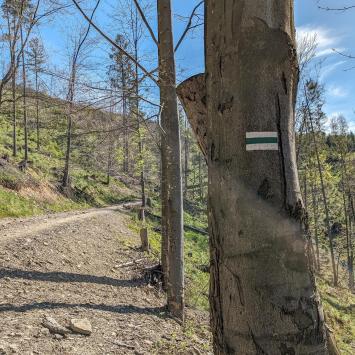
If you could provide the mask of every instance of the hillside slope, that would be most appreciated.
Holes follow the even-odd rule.
[[[22,172],[14,163],[0,157],[0,218],[5,217],[14,217],[38,215],[44,213],[65,211],[86,208],[92,206],[96,207],[118,203],[118,202],[131,199],[136,193],[136,189],[127,187],[116,179],[112,179],[110,185],[107,184],[104,176],[98,172],[92,172],[81,169],[80,174],[74,176],[70,193],[65,195],[60,192],[56,178],[52,175],[46,175],[41,168],[35,165],[31,166],[26,172]]]

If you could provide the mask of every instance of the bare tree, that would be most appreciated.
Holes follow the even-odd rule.
[[[28,57],[29,61],[29,66],[31,67],[35,77],[35,89],[36,97],[35,95],[36,115],[36,133],[37,137],[36,138],[37,150],[40,151],[40,130],[39,107],[39,100],[40,82],[40,78],[39,76],[41,72],[46,61],[46,56],[45,52],[44,47],[39,38],[35,37],[35,38],[31,39],[29,43]]]
[[[78,37],[74,38],[74,43],[69,65],[70,69],[70,75],[68,83],[68,89],[66,101],[68,102],[67,113],[67,123],[66,146],[65,163],[62,182],[62,188],[65,189],[69,187],[70,181],[70,163],[71,153],[72,137],[73,115],[74,104],[76,85],[77,78],[78,74],[79,64],[80,64],[79,59],[80,54],[87,39],[91,28],[91,24],[90,23],[85,31],[79,31]],[[91,19],[93,17],[97,7],[96,5],[91,15]]]

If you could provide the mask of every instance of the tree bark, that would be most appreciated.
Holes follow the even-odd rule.
[[[207,121],[209,179],[209,220],[211,255],[211,289],[210,300],[215,354],[327,354],[326,334],[322,310],[307,256],[303,227],[304,210],[300,189],[296,163],[294,124],[294,109],[298,77],[293,14],[293,0],[264,0],[232,1],[206,0],[206,59]],[[276,146],[260,146],[261,151],[246,145],[246,138],[256,133],[272,132],[277,140]]]
[[[148,231],[147,228],[141,228],[140,231],[141,244],[141,248],[143,252],[148,252],[150,251],[150,247],[148,235]]]
[[[162,256],[163,262],[168,262],[168,278],[167,282],[168,308],[172,315],[183,320],[184,316],[184,259],[183,248],[184,244],[183,233],[183,209],[182,192],[181,169],[181,154],[179,120],[177,102],[175,61],[174,56],[174,50],[172,30],[171,0],[157,0],[159,43],[159,75],[161,107],[162,107],[161,118],[162,134],[161,138],[162,142],[162,196],[165,201],[162,201],[163,235],[163,248],[162,252],[166,253],[166,247],[168,247],[168,257]]]
[[[188,187],[189,169],[189,158],[190,154],[189,147],[188,125],[187,126],[188,119],[186,116],[185,121],[185,128],[184,147],[184,198],[186,199],[188,196]]]
[[[181,103],[182,103],[199,146],[205,157],[207,154],[207,124],[206,119],[207,115],[206,100],[206,95],[205,74],[199,74],[192,77],[181,83],[177,88],[177,92]]]

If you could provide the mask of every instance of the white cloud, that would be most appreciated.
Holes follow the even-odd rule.
[[[328,94],[334,97],[340,98],[344,98],[344,97],[348,96],[348,91],[342,87],[337,85],[330,85],[327,91],[328,91]]]
[[[339,44],[342,39],[343,38],[330,29],[322,27],[306,26],[302,26],[297,28],[297,37],[300,42],[302,39],[311,38],[315,38],[317,45],[316,56],[319,57],[334,54],[333,48],[340,52],[345,50],[343,48],[339,48]]]
[[[330,75],[336,68],[345,63],[347,62],[345,61],[339,61],[325,66],[321,68],[321,70],[319,78],[320,81],[324,81],[324,79]]]

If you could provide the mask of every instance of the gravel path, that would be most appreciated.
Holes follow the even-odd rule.
[[[164,307],[165,301],[163,295],[154,288],[146,284],[142,278],[142,269],[151,263],[147,258],[132,266],[122,267],[122,264],[146,257],[139,251],[139,239],[128,227],[132,219],[122,206],[37,217],[26,219],[12,219],[0,220],[0,354],[44,354],[81,354],[210,354],[208,324],[208,314],[191,310],[187,311],[187,325],[183,328],[166,315]],[[63,325],[67,327],[71,319],[88,319],[92,325],[93,331],[90,337],[73,333],[63,337],[57,334],[51,334],[41,324],[45,316],[50,316]]]

